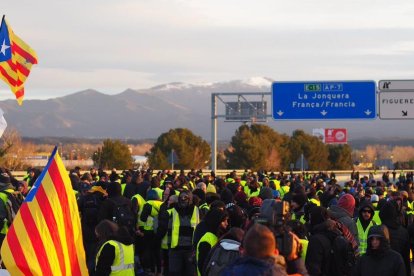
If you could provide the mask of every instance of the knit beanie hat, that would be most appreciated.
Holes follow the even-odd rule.
[[[248,202],[250,206],[251,205],[253,207],[259,207],[261,206],[263,201],[262,200],[260,197],[251,197]]]
[[[205,217],[205,221],[208,231],[215,233],[223,220],[228,217],[228,216],[227,212],[220,209],[212,209],[208,211]]]
[[[262,187],[260,191],[259,196],[262,200],[269,199],[273,199],[273,194],[271,188],[267,187]]]
[[[339,198],[337,205],[347,211],[348,214],[352,217],[354,213],[355,203],[355,198],[350,194],[345,194]]]
[[[221,199],[225,204],[233,202],[233,195],[231,191],[228,189],[226,188],[221,192],[220,197]]]

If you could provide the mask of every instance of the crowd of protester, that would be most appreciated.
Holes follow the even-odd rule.
[[[69,176],[78,201],[85,251],[90,275],[383,275],[411,275],[411,250],[414,246],[414,196],[413,173],[400,171],[398,176],[384,173],[381,180],[376,180],[373,173],[362,177],[354,170],[346,183],[338,183],[334,174],[302,172],[298,174],[266,171],[252,172],[247,170],[239,176],[235,170],[224,177],[216,176],[213,171],[205,175],[201,170],[179,171],[126,170],[119,174],[114,168],[110,174],[93,168],[88,172],[81,174],[80,167],[70,171]],[[0,173],[0,193],[6,187],[11,189],[13,177],[5,178]],[[15,184],[14,188],[24,192],[31,188],[28,184],[35,177],[29,175],[25,185]]]

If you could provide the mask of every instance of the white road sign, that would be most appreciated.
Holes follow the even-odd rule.
[[[414,91],[414,80],[383,80],[379,81],[378,89],[381,91]]]
[[[410,119],[414,119],[414,91],[409,92],[379,92],[379,119],[395,119],[399,120]]]

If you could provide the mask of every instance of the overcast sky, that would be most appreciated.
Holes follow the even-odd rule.
[[[264,0],[249,1],[245,0],[132,0],[42,0],[36,1],[20,0],[16,1],[3,1],[1,8],[13,30],[37,52],[39,64],[34,66],[26,85],[26,99],[57,97],[89,88],[93,88],[108,94],[120,93],[127,88],[140,89],[175,81],[193,83],[226,81],[260,76],[269,77],[276,80],[353,80],[414,79],[414,1],[378,1]],[[14,98],[6,84],[0,83],[0,99]]]

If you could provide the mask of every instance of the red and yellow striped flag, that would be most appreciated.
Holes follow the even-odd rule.
[[[27,196],[15,218],[5,238],[1,248],[1,254],[4,264],[11,275],[88,275],[85,257],[80,220],[77,203],[68,174],[55,147],[47,165]]]
[[[3,17],[0,29],[0,78],[4,80],[8,84],[12,91],[14,93],[19,105],[21,105],[24,97],[24,84],[33,64],[37,64],[37,57],[35,51],[15,34]]]

